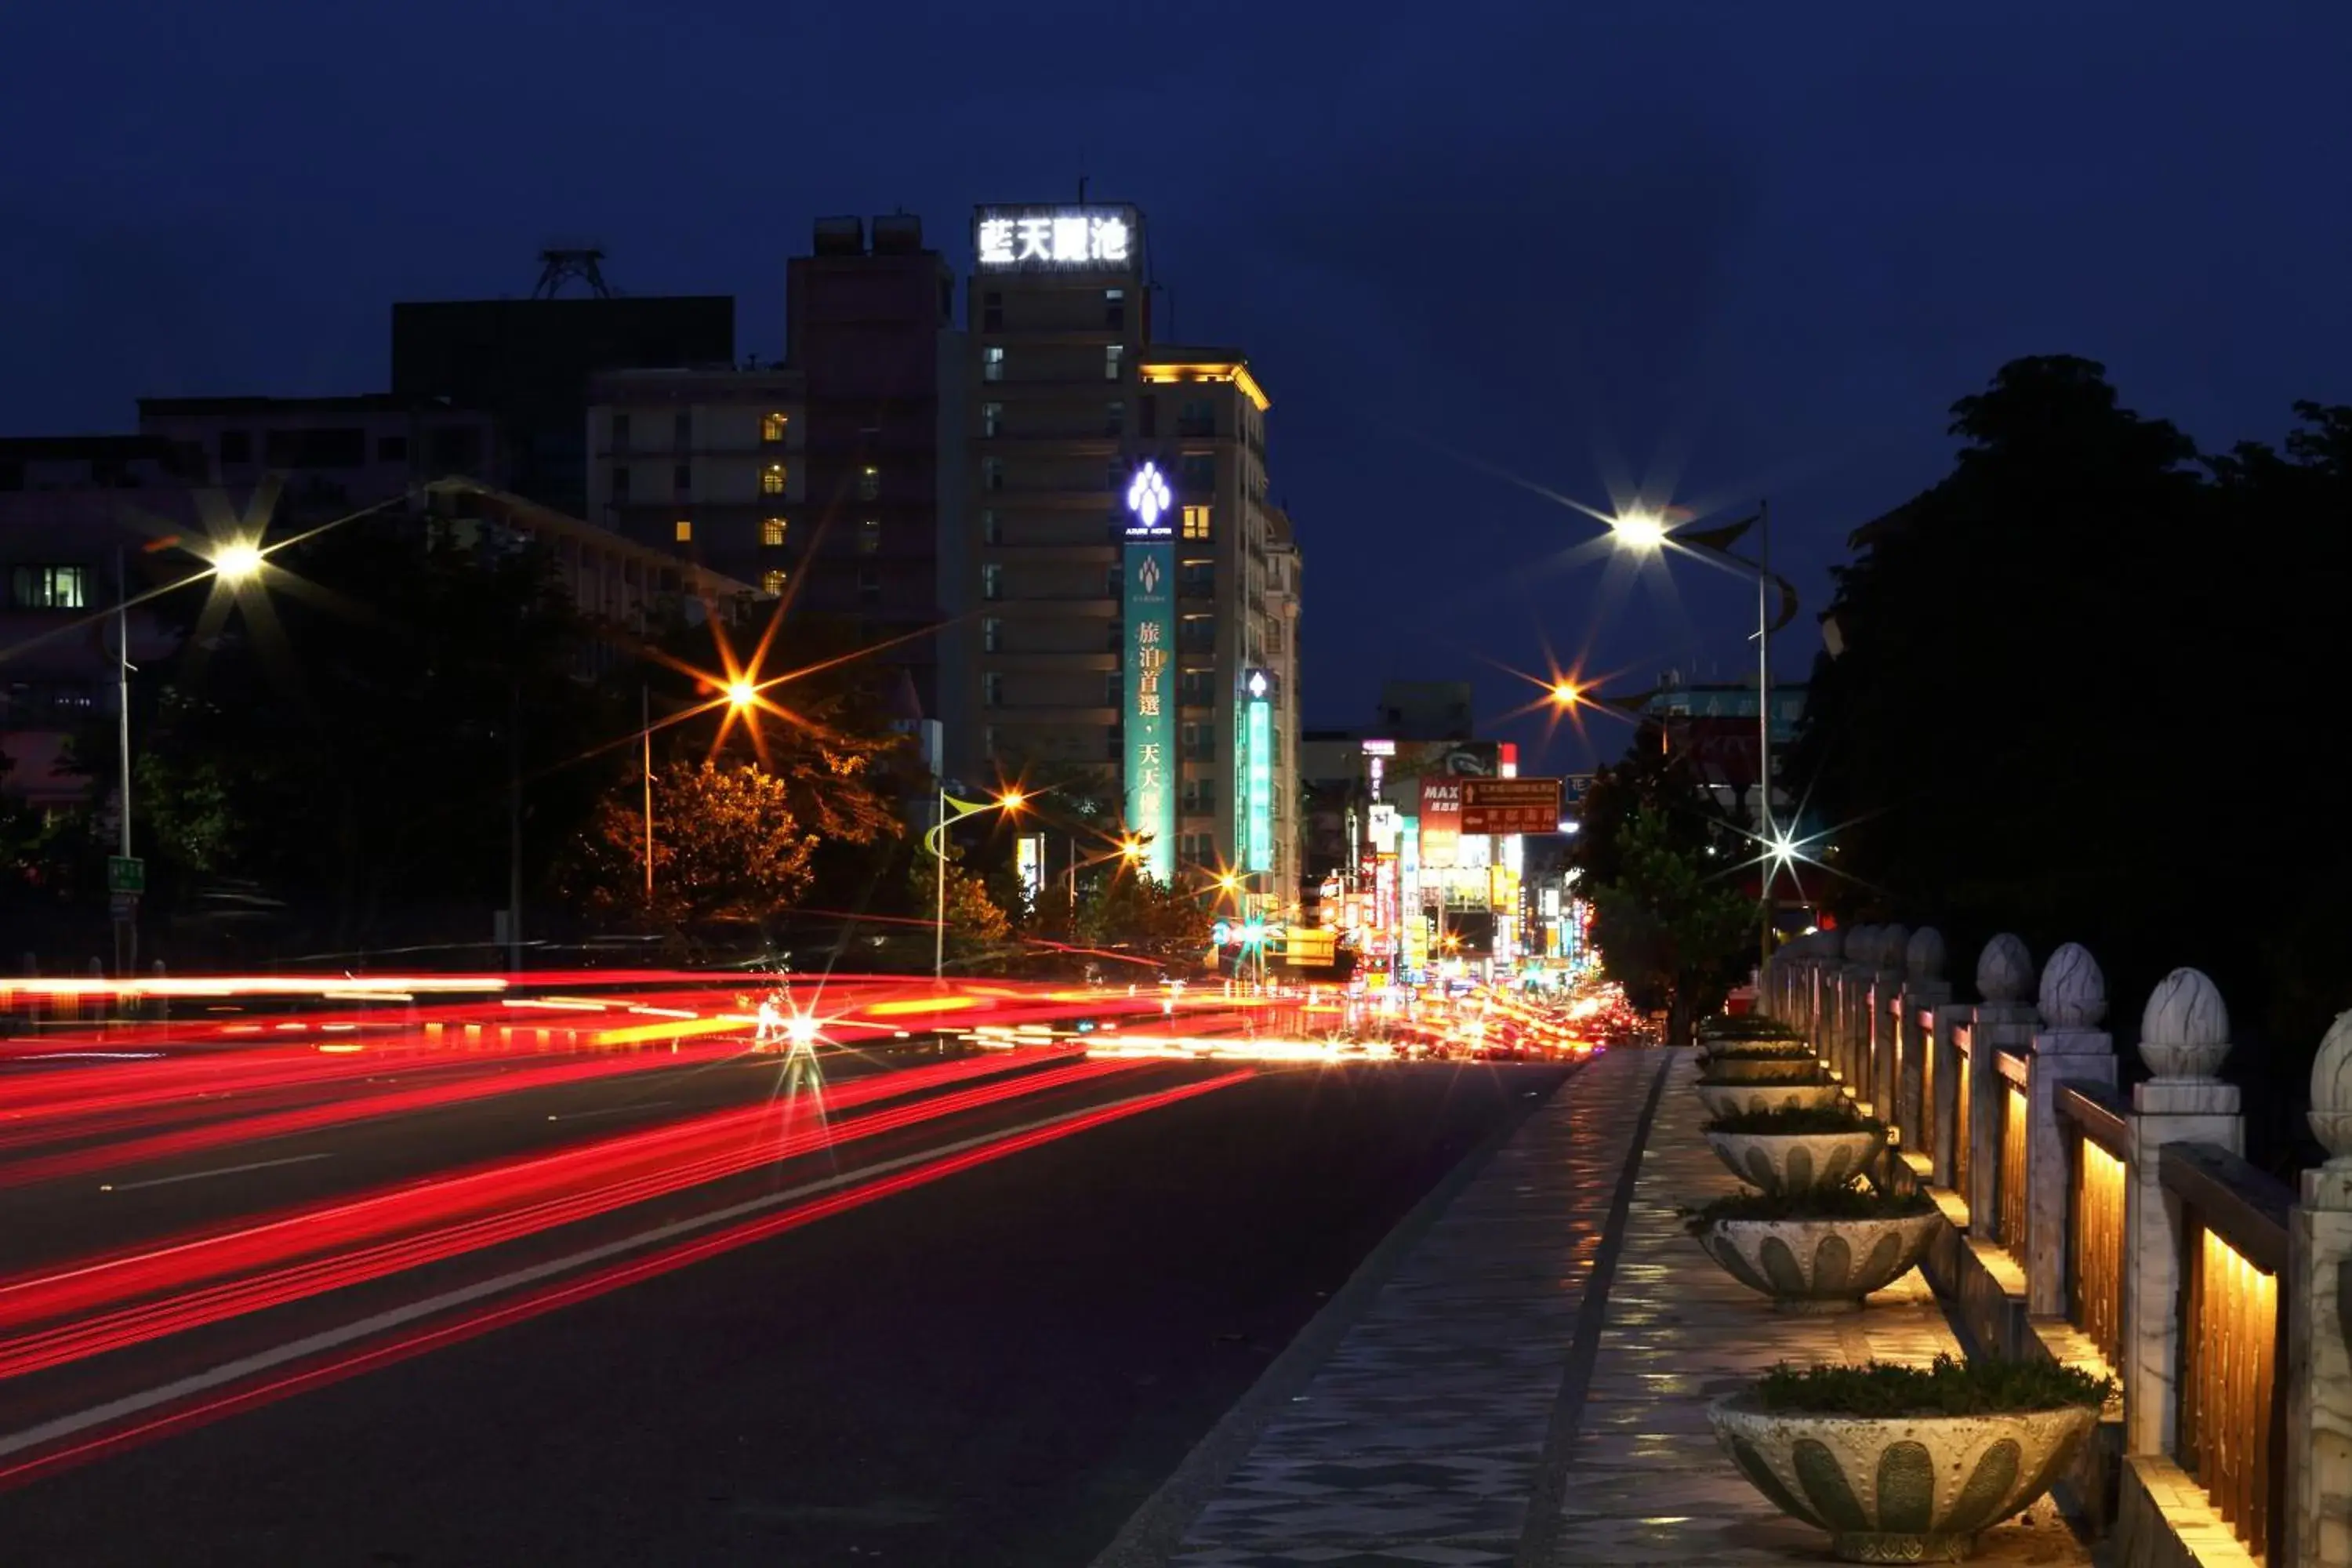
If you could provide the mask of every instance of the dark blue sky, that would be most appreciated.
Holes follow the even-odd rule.
[[[1545,643],[1640,682],[1667,661],[1745,668],[1746,590],[1683,564],[1672,595],[1607,591],[1594,564],[1542,570],[1596,525],[1463,461],[1461,453],[1597,505],[1615,475],[1703,508],[1773,498],[1777,549],[1816,608],[1848,531],[1944,470],[1948,405],[2018,353],[2075,353],[2105,362],[2130,405],[2175,419],[2209,447],[2283,432],[2294,397],[2352,402],[2351,7],[2281,0],[1944,5],[1457,2],[1433,10],[1303,4],[837,5],[593,0],[243,0],[205,7],[81,0],[11,15],[0,73],[0,431],[123,429],[137,395],[369,391],[384,382],[390,300],[527,293],[546,237],[593,235],[627,290],[735,293],[744,353],[781,348],[783,265],[820,214],[912,210],[961,263],[972,203],[1061,198],[1087,173],[1097,195],[1143,205],[1182,337],[1245,346],[1272,395],[1273,472],[1307,550],[1307,712],[1313,722],[1356,722],[1386,677],[1476,677],[1495,714],[1529,695],[1484,661],[1539,668]],[[1805,662],[1819,643],[1809,615],[1785,634],[1784,665]]]

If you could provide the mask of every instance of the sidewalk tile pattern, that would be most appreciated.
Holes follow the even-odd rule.
[[[1494,1156],[1422,1238],[1291,1409],[1274,1420],[1215,1500],[1197,1517],[1173,1562],[1184,1568],[1468,1568],[1513,1562],[1579,1310],[1660,1058],[1651,1052],[1606,1055],[1579,1073]]]
[[[1696,1070],[1687,1056],[1676,1065],[1647,1142],[1609,1299],[1598,1360],[1567,1468],[1552,1564],[1749,1564],[1823,1562],[1823,1535],[1776,1511],[1731,1467],[1710,1433],[1706,1405],[1784,1361],[1798,1364],[1872,1359],[1919,1363],[1959,1350],[1925,1279],[1916,1271],[1874,1299],[1864,1313],[1844,1317],[1784,1317],[1714,1265],[1684,1232],[1678,1210],[1739,1187],[1708,1149],[1699,1130],[1705,1112],[1687,1086]],[[2006,1564],[2086,1563],[2091,1560],[2045,1501],[2021,1521],[1986,1534],[1974,1562]]]
[[[1192,1527],[1172,1562],[1181,1568],[1474,1568],[1519,1562],[1522,1542],[1551,1537],[1550,1564],[1742,1565],[1823,1562],[1822,1535],[1774,1511],[1722,1458],[1706,1420],[1706,1405],[1782,1361],[1925,1360],[1958,1348],[1923,1279],[1915,1272],[1852,1318],[1784,1318],[1716,1267],[1683,1232],[1678,1209],[1738,1187],[1703,1142],[1690,1055],[1678,1052],[1645,1149],[1632,1144],[1661,1057],[1624,1051],[1594,1062],[1519,1131],[1422,1239],[1290,1411],[1276,1419]],[[1607,1214],[1629,1158],[1640,1161],[1635,1194],[1608,1297],[1597,1362],[1566,1454],[1542,1451]],[[2046,1504],[1985,1537],[1976,1561],[1999,1565],[2081,1563],[2090,1559]],[[1554,1530],[1530,1531],[1528,1510],[1545,1464],[1559,1468],[1559,1514]]]

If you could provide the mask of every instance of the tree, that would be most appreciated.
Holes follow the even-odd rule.
[[[1211,921],[1196,899],[1140,872],[1115,875],[1100,879],[1084,900],[1078,921],[1081,935],[1088,945],[1127,952],[1155,966],[1194,969],[1209,947]]]
[[[594,822],[572,861],[570,889],[596,911],[620,915],[678,937],[719,921],[763,925],[808,889],[817,836],[793,816],[784,782],[753,765],[674,763],[659,773],[655,782],[652,891],[648,900],[645,869],[645,826],[641,795],[615,789],[600,802]]]
[[[2093,949],[2125,1019],[2169,967],[2190,963],[2211,973],[2232,1005],[2236,1070],[2253,1114],[2267,1084],[2298,1084],[2327,1018],[2352,1001],[2352,975],[2338,961],[2352,934],[2340,893],[2352,857],[2326,805],[2336,740],[2313,686],[2341,666],[2340,592],[2352,566],[2352,410],[2301,403],[2283,452],[2253,442],[2202,460],[2178,428],[2126,409],[2097,363],[2056,356],[2015,361],[1952,410],[1960,448],[1946,478],[1856,532],[1831,607],[1843,654],[1816,660],[1798,742],[1785,760],[1791,791],[1835,837],[1828,900],[1842,919],[1937,922],[1956,954],[1971,953],[1996,931],[2016,931],[2041,955],[2070,939]],[[2293,1132],[2291,1089],[2270,1110],[2273,1132]]]
[[[1756,919],[1753,901],[1721,878],[1717,861],[1692,850],[1661,811],[1646,806],[1638,810],[1621,837],[1614,879],[1594,882],[1587,893],[1593,905],[1593,940],[1601,955],[1604,973],[1622,985],[1639,1006],[1669,1011],[1668,1042],[1685,1041],[1695,1017],[1717,1006],[1744,958]]]
[[[945,953],[961,967],[1003,957],[1012,934],[1013,920],[992,896],[983,879],[964,868],[961,849],[951,847],[945,860]],[[911,879],[913,900],[925,920],[938,920],[940,858],[920,852],[913,857]]]

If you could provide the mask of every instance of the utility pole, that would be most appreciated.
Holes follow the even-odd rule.
[[[508,928],[510,973],[519,973],[522,967],[521,909],[523,880],[522,826],[522,758],[520,734],[522,707],[519,676],[510,684],[510,713],[509,744],[509,897]]]
[[[936,862],[935,984],[943,983],[945,917],[945,882],[947,868],[945,829],[947,823],[947,799],[942,778],[936,784],[936,814],[935,841]]]
[[[641,682],[641,763],[643,797],[645,896],[648,916],[652,910],[655,888],[653,788],[650,742],[651,733],[649,686]]]
[[[1773,581],[1769,564],[1769,500],[1759,504],[1759,704],[1758,767],[1759,858],[1761,869],[1759,962],[1757,979],[1759,1005],[1771,952],[1774,921],[1774,879],[1778,868],[1770,851],[1773,838],[1771,744],[1771,669],[1769,641],[1771,628],[1769,604]]]
[[[118,716],[120,856],[126,860],[132,858],[132,768],[131,748],[131,678],[132,670],[129,649],[128,604],[130,595],[126,550],[119,543],[116,550],[118,589]],[[128,979],[135,970],[137,959],[136,904],[134,900],[126,914],[117,919],[121,933],[118,942],[118,959],[121,975]]]

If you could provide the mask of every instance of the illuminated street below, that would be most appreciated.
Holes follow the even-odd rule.
[[[1084,1562],[1425,1190],[1568,1069],[1407,1059],[1414,1047],[1349,1037],[1328,998],[873,980],[758,994],[747,980],[654,973],[534,977],[527,987],[431,976],[301,987],[183,984],[143,998],[142,1022],[104,1024],[97,988],[52,985],[38,1025],[0,1044],[0,1520],[15,1563],[333,1561],[831,1562],[856,1548],[906,1563]],[[127,1488],[153,1501],[132,1517],[110,1502]]]

